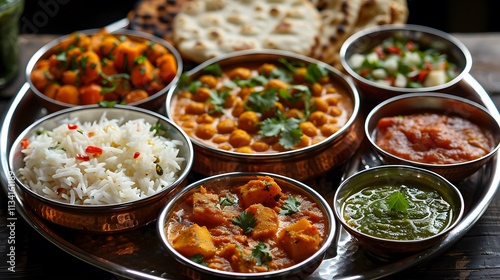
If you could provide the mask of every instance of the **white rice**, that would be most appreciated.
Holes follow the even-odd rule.
[[[133,201],[148,196],[154,195],[170,185],[176,180],[181,169],[180,165],[185,159],[178,156],[181,141],[168,139],[164,137],[155,135],[156,131],[151,129],[152,125],[142,119],[132,120],[122,124],[120,120],[114,119],[107,119],[104,114],[98,121],[81,123],[77,120],[70,120],[51,131],[46,131],[30,138],[28,147],[22,150],[24,156],[25,167],[20,169],[21,178],[33,191],[45,197],[71,204],[90,205],[100,205],[113,204]],[[85,151],[88,146],[98,147],[102,149],[102,155],[92,154]],[[80,156],[89,156],[89,161],[82,160]],[[77,125],[77,129],[70,129],[72,125]]]

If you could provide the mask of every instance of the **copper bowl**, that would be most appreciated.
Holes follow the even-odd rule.
[[[133,41],[138,42],[149,41],[154,42],[166,48],[175,58],[177,65],[176,74],[174,78],[160,90],[152,94],[148,98],[128,104],[129,105],[156,111],[162,107],[165,101],[166,94],[170,87],[176,83],[181,75],[183,70],[183,62],[181,56],[174,46],[162,39],[150,34],[144,32],[125,29],[121,29],[110,33],[116,37],[125,36]],[[49,97],[36,88],[31,78],[31,74],[39,60],[48,58],[57,51],[58,47],[62,45],[73,33],[59,37],[48,43],[35,52],[28,62],[25,72],[26,80],[30,84],[30,89],[35,95],[41,104],[49,113],[64,109],[77,106],[62,102]],[[99,33],[102,29],[90,29],[76,32],[90,36]]]
[[[316,144],[299,149],[270,154],[258,153],[250,154],[240,153],[219,149],[202,143],[191,137],[195,152],[195,159],[193,170],[204,175],[212,175],[229,172],[269,172],[288,176],[298,180],[307,180],[318,176],[346,162],[357,150],[363,138],[362,125],[362,119],[358,116],[360,105],[358,92],[354,84],[335,68],[317,60],[293,53],[277,50],[251,50],[235,52],[208,60],[186,73],[189,79],[195,79],[202,74],[205,67],[218,63],[222,69],[248,65],[258,65],[268,62],[280,63],[279,59],[283,58],[293,61],[316,64],[321,66],[328,71],[336,86],[343,89],[351,99],[353,106],[352,112],[346,123],[336,133]],[[173,119],[172,101],[179,92],[176,85],[169,90],[166,103],[166,110],[168,118]]]
[[[171,257],[181,264],[181,271],[187,277],[193,279],[272,279],[305,278],[316,270],[323,260],[328,250],[332,245],[336,230],[336,225],[334,215],[331,208],[327,202],[320,194],[310,187],[298,181],[288,177],[276,174],[264,172],[232,172],[211,176],[192,183],[175,194],[162,210],[157,220],[157,230],[161,243]],[[195,262],[184,256],[174,249],[168,238],[168,232],[166,232],[165,227],[177,206],[183,202],[195,192],[199,192],[201,187],[217,191],[230,189],[245,184],[250,180],[258,178],[260,176],[270,176],[283,189],[287,189],[301,194],[315,202],[320,209],[327,223],[328,228],[324,229],[325,235],[319,248],[311,256],[300,262],[287,268],[274,271],[254,273],[231,272],[214,269]]]
[[[385,165],[363,170],[356,173],[343,181],[336,191],[333,202],[333,210],[336,217],[344,229],[356,239],[369,255],[383,261],[391,261],[429,248],[437,244],[446,237],[449,232],[459,223],[463,215],[465,206],[462,195],[458,189],[451,183],[441,176],[431,171],[416,167],[399,165]],[[396,184],[403,184],[410,186],[426,187],[439,193],[443,198],[451,207],[452,213],[446,227],[441,231],[436,234],[426,238],[401,240],[377,237],[358,231],[346,223],[344,216],[344,206],[347,199],[351,195],[368,187],[383,185],[393,185]]]
[[[448,94],[438,93],[414,93],[412,94],[406,94],[391,98],[379,104],[367,115],[365,125],[365,135],[373,148],[385,163],[410,165],[431,170],[441,175],[452,182],[456,182],[464,179],[472,175],[493,157],[497,152],[500,146],[500,129],[499,120],[496,120],[485,108],[478,104],[467,99]],[[447,115],[457,115],[472,122],[491,134],[493,141],[493,147],[488,153],[481,157],[476,159],[460,163],[446,164],[435,164],[423,163],[402,158],[394,155],[380,148],[376,143],[376,134],[378,121],[384,117],[391,117],[416,113],[423,113],[428,112],[439,113]]]
[[[94,233],[106,233],[119,232],[137,228],[154,221],[157,217],[160,210],[168,200],[173,190],[186,184],[186,179],[191,169],[193,158],[193,148],[186,134],[164,116],[141,108],[118,105],[114,108],[103,108],[95,106],[87,107],[77,107],[58,111],[40,119],[25,129],[13,143],[9,156],[9,166],[15,176],[15,189],[21,200],[37,215],[55,224],[80,231]],[[91,122],[99,119],[105,112],[107,119],[122,119],[123,121],[141,119],[148,123],[160,125],[167,130],[165,137],[182,143],[179,149],[179,156],[184,158],[179,171],[172,183],[153,195],[147,196],[134,201],[102,205],[86,205],[72,204],[48,198],[37,193],[24,183],[20,177],[19,169],[25,166],[24,158],[21,145],[22,141],[38,132],[40,128],[51,130],[70,120],[77,118],[81,122]]]
[[[472,66],[472,58],[470,53],[466,46],[460,41],[451,35],[445,32],[425,26],[406,24],[391,24],[371,27],[361,30],[349,37],[343,44],[340,50],[340,58],[341,64],[344,69],[354,80],[360,91],[361,96],[372,102],[380,102],[384,100],[401,94],[417,92],[452,92],[453,88],[457,85],[470,70]],[[443,84],[431,87],[411,88],[406,88],[383,85],[369,80],[361,76],[352,68],[348,61],[351,56],[356,53],[364,54],[372,50],[375,46],[380,44],[384,39],[396,36],[413,40],[423,47],[427,47],[431,46],[441,50],[447,55],[449,61],[454,63],[459,68],[459,74],[451,80]]]

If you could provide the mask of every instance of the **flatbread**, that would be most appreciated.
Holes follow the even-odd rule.
[[[208,59],[233,51],[251,49],[278,49],[310,56],[320,37],[321,21],[319,12],[313,4],[307,0],[194,0],[186,3],[174,19],[173,34],[173,42],[183,57],[189,60],[200,63]]]
[[[164,39],[172,44],[173,30],[173,20],[185,2],[190,0],[143,0],[136,3],[134,10],[129,13],[130,27],[132,29],[149,33]]]
[[[358,19],[362,3],[362,0],[331,0],[323,11],[321,11],[322,27],[320,42],[313,54],[313,57],[335,66],[338,62],[338,51],[343,43],[353,32]]]

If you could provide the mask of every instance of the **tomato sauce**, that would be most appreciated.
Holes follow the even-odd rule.
[[[465,162],[479,158],[489,153],[493,146],[493,140],[491,134],[477,125],[461,117],[454,115],[447,115],[431,113],[425,113],[423,114],[417,114],[382,118],[378,123],[376,137],[376,143],[380,148],[393,155],[402,158],[418,162],[433,164],[449,164]]]

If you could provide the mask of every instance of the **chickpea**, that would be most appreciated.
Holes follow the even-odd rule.
[[[312,106],[316,108],[317,111],[326,112],[328,111],[329,107],[328,103],[324,99],[317,97],[313,97],[312,100]]]
[[[183,127],[187,129],[195,129],[193,128],[197,127],[197,123],[196,122],[191,120],[187,120],[182,123],[182,127]]]
[[[192,100],[196,101],[197,102],[205,102],[210,98],[210,94],[211,90],[209,88],[203,87],[199,87],[196,91],[192,96]]]
[[[200,124],[195,130],[195,135],[200,138],[206,140],[210,139],[216,134],[216,130],[213,126],[212,124]]]
[[[288,88],[289,84],[281,80],[277,79],[272,79],[268,81],[268,82],[265,86],[265,88],[271,88],[284,89],[286,90]]]
[[[296,68],[296,72],[293,77],[295,82],[301,84],[306,82],[306,77],[305,79],[307,72],[307,68],[303,67],[298,67],[300,68]]]
[[[242,80],[246,80],[250,78],[252,73],[250,69],[243,67],[237,67],[230,71],[228,74],[229,79],[234,80],[232,79],[238,78]]]
[[[272,149],[278,152],[283,152],[287,150],[288,149],[285,149],[279,142],[275,142],[277,143],[272,144]]]
[[[200,124],[204,123],[205,124],[210,124],[214,122],[214,118],[208,114],[207,113],[203,113],[205,114],[200,115],[196,118],[196,122]]]
[[[236,123],[231,119],[224,119],[219,122],[216,127],[218,132],[218,133],[223,134],[231,133],[236,127]]]
[[[307,121],[300,123],[299,126],[302,131],[303,134],[309,136],[309,137],[313,137],[317,135],[317,131],[318,132],[316,127],[313,123],[309,121]]]
[[[327,137],[332,135],[339,130],[339,129],[338,125],[334,124],[324,124],[320,129],[321,132],[323,136]]]
[[[192,99],[193,94],[191,92],[187,91],[183,91],[179,93],[178,96],[179,99]]]
[[[228,142],[234,147],[237,148],[249,145],[251,141],[251,136],[244,130],[240,129],[236,129],[230,134]]]
[[[225,135],[217,135],[212,139],[212,143],[213,142],[217,144],[221,144],[224,143],[228,141],[229,137]]]
[[[336,105],[340,102],[341,98],[336,96],[335,96],[330,97],[326,98],[326,102],[330,105]]]
[[[210,88],[212,88],[212,89],[216,87],[218,82],[217,83],[217,78],[212,75],[202,75],[199,79],[199,81],[206,85]]]
[[[238,118],[242,113],[246,111],[245,107],[244,106],[244,102],[241,100],[236,100],[232,112],[232,116]]]
[[[251,147],[254,151],[259,152],[264,152],[268,150],[269,150],[270,146],[269,144],[263,141],[255,141],[255,142],[251,144]]]
[[[303,148],[309,146],[311,141],[309,137],[307,135],[303,134],[300,139],[300,140],[295,146],[296,149]]]
[[[323,90],[323,86],[320,84],[316,82],[312,85],[312,87],[311,92],[313,96],[318,97],[322,95]]]
[[[227,144],[223,144],[221,145],[217,148],[228,151],[232,150],[232,147],[229,145]]]
[[[246,101],[252,92],[254,92],[254,88],[252,87],[244,87],[239,91],[238,96],[244,101]]]
[[[315,126],[319,127],[325,124],[325,122],[326,124],[328,119],[326,114],[323,112],[319,111],[315,111],[310,115],[308,120],[314,124]]]
[[[186,105],[185,112],[187,114],[191,114],[200,115],[204,113],[205,113],[205,104],[200,102],[193,102]]]
[[[263,75],[268,76],[275,68],[276,70],[276,66],[273,64],[267,63],[265,63],[258,68],[258,72]]]
[[[328,86],[330,87],[326,87],[326,93],[336,93],[337,91],[337,89],[333,86]]]
[[[254,151],[251,147],[247,146],[242,146],[244,147],[240,147],[236,149],[235,148],[235,152],[250,154],[254,153]]]
[[[240,115],[238,119],[238,128],[239,128],[251,133],[256,131],[259,129],[257,125],[259,121],[259,117],[256,112],[252,111],[246,111]]]
[[[285,112],[285,117],[288,118],[293,118],[300,119],[304,118],[304,114],[301,110],[294,108],[293,108]]]
[[[338,107],[332,107],[331,109],[330,107],[329,114],[332,116],[337,117],[342,115],[342,109],[341,109]]]

